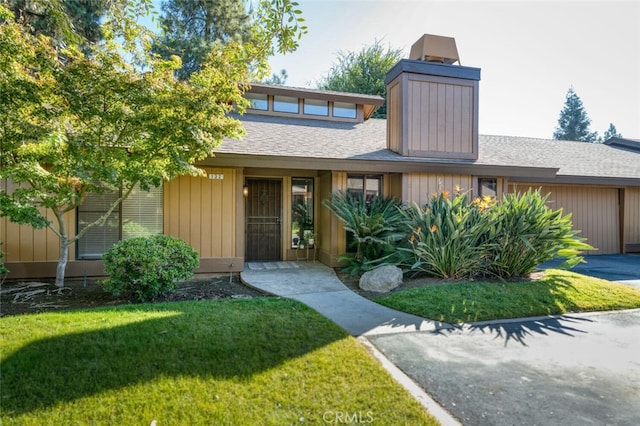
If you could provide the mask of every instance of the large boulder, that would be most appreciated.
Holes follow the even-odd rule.
[[[359,282],[359,286],[362,290],[384,293],[388,292],[399,286],[402,282],[403,274],[401,269],[392,265],[386,265],[364,273],[361,277]]]

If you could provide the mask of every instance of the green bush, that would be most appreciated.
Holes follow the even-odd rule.
[[[469,277],[482,273],[485,266],[485,255],[482,242],[487,231],[486,223],[483,219],[482,209],[475,203],[470,202],[465,194],[459,193],[450,200],[446,191],[433,195],[431,200],[423,209],[415,204],[405,211],[405,224],[411,233],[409,239],[410,247],[399,250],[412,253],[413,263],[409,265],[411,270],[424,272],[442,278],[456,278]]]
[[[332,194],[330,200],[324,200],[323,205],[332,211],[344,224],[344,229],[352,233],[355,252],[354,256],[345,256],[340,259],[347,262],[346,270],[353,274],[365,271],[379,265],[394,252],[398,242],[405,237],[406,233],[401,229],[403,217],[400,211],[401,203],[396,199],[389,197],[375,196],[366,200],[362,193],[351,193],[343,191],[339,191]]]
[[[130,294],[135,301],[140,302],[150,301],[175,289],[177,281],[193,277],[195,268],[199,266],[199,254],[185,242],[179,239],[163,235],[156,235],[149,237],[140,237],[123,240],[111,247],[103,256],[105,270],[109,278],[102,282],[103,288],[108,292],[116,296],[123,294]]]
[[[485,243],[489,273],[504,278],[525,276],[533,272],[538,265],[556,257],[567,258],[561,268],[569,268],[584,260],[579,253],[584,250],[593,250],[594,248],[586,243],[584,238],[577,237],[578,231],[573,230],[571,215],[563,215],[562,209],[553,211],[546,204],[548,195],[543,197],[539,190],[533,191],[529,189],[525,194],[517,193],[505,194],[501,202],[492,207],[487,213],[490,232]]]

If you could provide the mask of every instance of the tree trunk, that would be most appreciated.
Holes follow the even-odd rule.
[[[55,283],[56,287],[64,287],[65,276],[65,272],[68,259],[69,245],[68,239],[65,237],[60,238],[60,255],[56,271],[56,278]]]

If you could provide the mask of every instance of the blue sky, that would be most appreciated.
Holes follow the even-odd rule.
[[[301,39],[299,49],[292,54],[272,58],[271,65],[276,72],[283,68],[289,73],[288,85],[300,87],[314,87],[318,80],[335,64],[338,51],[358,51],[378,40],[391,47],[403,49],[407,54],[412,44],[424,33],[455,37],[462,65],[481,68],[479,125],[481,134],[492,134],[551,138],[568,88],[573,86],[592,121],[591,130],[602,134],[611,122],[627,137],[640,139],[640,2],[636,0],[616,1],[478,1],[334,0],[298,0],[310,32]]]

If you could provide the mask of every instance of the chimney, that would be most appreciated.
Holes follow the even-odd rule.
[[[452,64],[461,63],[454,38],[425,34],[411,47],[410,59],[403,59],[390,70],[386,77],[387,93],[387,148],[404,156],[467,160],[474,160],[478,158],[478,92],[481,69]]]
[[[437,36],[435,35],[425,34],[412,45],[410,52],[409,59],[448,64],[450,65],[456,62],[460,63],[457,49],[455,39],[451,37]]]

